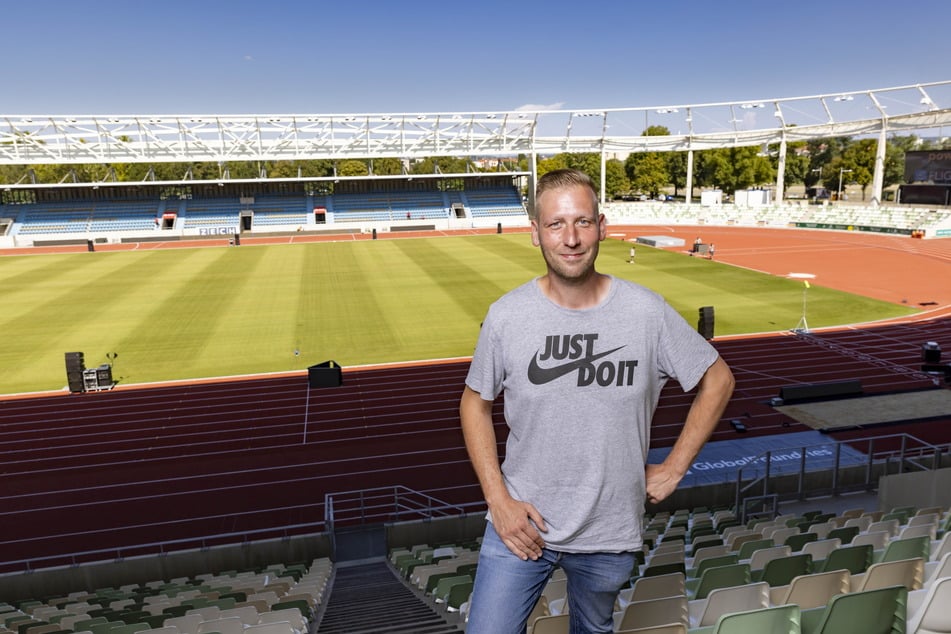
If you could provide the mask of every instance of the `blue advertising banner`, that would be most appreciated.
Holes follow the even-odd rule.
[[[811,431],[710,442],[703,447],[680,486],[693,486],[736,482],[738,472],[742,467],[744,479],[757,478],[765,473],[764,453],[771,450],[770,469],[772,475],[793,474],[798,473],[805,451],[807,471],[830,469],[835,465],[836,443],[817,431]],[[839,461],[840,466],[864,465],[868,458],[864,453],[841,443]],[[668,455],[670,448],[651,449],[647,458],[649,463],[660,463]]]

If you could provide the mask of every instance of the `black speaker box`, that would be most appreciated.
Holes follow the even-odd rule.
[[[936,342],[928,342],[922,345],[922,362],[926,364],[940,364],[941,362],[942,351],[940,345]]]
[[[68,387],[70,392],[75,393],[81,393],[85,391],[85,387],[82,372],[67,372]]]
[[[310,388],[337,387],[342,384],[342,369],[336,362],[331,360],[308,367],[308,380]]]
[[[715,321],[714,314],[714,307],[709,306],[699,308],[698,332],[707,340],[714,338]]]
[[[99,386],[110,386],[113,382],[111,365],[107,364],[102,364],[97,369],[97,377]]]
[[[65,364],[67,372],[81,372],[85,369],[84,358],[84,354],[81,352],[67,352],[65,355]]]
[[[786,404],[791,402],[838,398],[852,396],[859,396],[863,394],[863,389],[860,380],[852,379],[832,382],[804,384],[785,386],[780,389],[780,396]]]

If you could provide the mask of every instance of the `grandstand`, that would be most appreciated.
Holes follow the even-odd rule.
[[[0,539],[0,613],[5,631],[38,634],[62,631],[119,634],[156,630],[163,634],[291,634],[388,630],[444,632],[463,630],[485,509],[458,430],[457,409],[467,362],[411,361],[407,366],[345,369],[343,386],[311,391],[303,373],[136,386],[82,395],[22,395],[0,401],[3,535]],[[844,610],[910,626],[934,619],[951,575],[948,500],[939,495],[949,455],[951,413],[905,413],[875,428],[860,425],[819,432],[775,403],[784,388],[848,380],[861,382],[863,396],[946,392],[941,376],[921,370],[920,346],[926,340],[951,346],[948,316],[940,312],[926,319],[854,329],[713,340],[736,374],[737,392],[713,435],[711,448],[751,459],[748,469],[711,457],[674,497],[642,518],[648,538],[630,583],[618,596],[617,630],[668,624],[638,619],[658,609],[680,631],[713,626],[732,613],[758,611],[751,619],[790,619],[838,633]],[[475,153],[533,152],[530,172],[238,181],[20,185],[0,203],[0,247],[81,246],[297,234],[332,237],[340,234],[526,227],[537,153],[578,143],[576,150],[680,147],[688,138],[587,138],[576,134],[546,139],[518,123],[541,113],[472,117],[491,137],[461,139],[424,133],[419,148],[351,139],[312,155],[345,155],[353,146],[372,156]],[[606,203],[612,224],[818,229],[942,237],[951,233],[948,208],[875,204],[807,205],[789,201],[762,207],[699,204],[687,203]],[[758,144],[794,135],[875,132],[883,122],[839,121],[823,125],[698,134],[697,142]],[[664,389],[652,433],[651,450],[669,449],[690,404],[674,385]],[[564,621],[564,583],[556,575],[537,609],[538,630]],[[752,442],[763,439],[797,465],[792,471],[762,472],[774,459]],[[653,577],[675,585],[661,607],[647,588]],[[920,112],[896,114],[892,126],[915,126]],[[169,161],[186,150],[164,139],[158,146]],[[493,412],[500,441],[506,436],[500,403]],[[831,466],[806,459],[822,453],[837,457]],[[934,125],[950,113],[942,109],[919,125]],[[30,161],[49,161],[53,146]],[[0,161],[10,157],[0,135]],[[283,135],[274,145],[294,145]],[[390,125],[381,115],[377,131]]]
[[[97,190],[65,190],[65,196],[79,195],[84,201],[61,202],[64,191],[39,190],[31,193],[31,203],[0,203],[0,217],[12,218],[0,243],[16,247],[97,243],[113,244],[155,240],[176,241],[212,236],[271,235],[290,232],[323,233],[475,228],[503,226],[528,226],[527,212],[520,193],[519,176],[482,176],[467,181],[458,189],[447,189],[447,183],[456,183],[459,179],[404,179],[395,190],[392,182],[357,181],[341,184],[330,194],[315,194],[312,185],[302,182],[292,186],[222,184],[213,188],[183,185],[176,188],[176,195],[169,196],[164,186],[115,186],[115,193],[130,198],[121,200],[100,197]]]

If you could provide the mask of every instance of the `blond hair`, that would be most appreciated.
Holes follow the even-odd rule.
[[[536,184],[535,195],[535,209],[532,217],[537,218],[538,214],[537,208],[539,200],[542,194],[548,191],[565,189],[578,186],[587,188],[591,193],[595,218],[599,212],[599,197],[593,181],[586,173],[575,169],[565,168],[551,171],[539,178]]]

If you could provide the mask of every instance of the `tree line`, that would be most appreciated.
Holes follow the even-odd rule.
[[[801,184],[808,188],[822,186],[832,190],[837,188],[840,174],[847,175],[843,183],[861,186],[864,199],[873,178],[877,139],[854,139],[849,136],[787,143],[784,181],[786,185]],[[762,147],[741,147],[694,151],[693,187],[718,189],[731,195],[737,190],[773,186],[778,178],[779,144]],[[610,159],[605,162],[605,187],[608,198],[617,198],[632,194],[640,194],[655,198],[663,192],[672,190],[676,198],[686,186],[687,170],[687,152],[639,152],[629,154],[625,160]],[[885,188],[903,183],[905,151],[940,149],[951,146],[908,134],[887,139],[883,183]],[[598,153],[586,154],[561,154],[541,160],[538,166],[539,175],[558,168],[569,167],[580,169],[600,183],[601,162]],[[642,133],[646,136],[670,135],[669,130],[662,126],[651,126]]]

